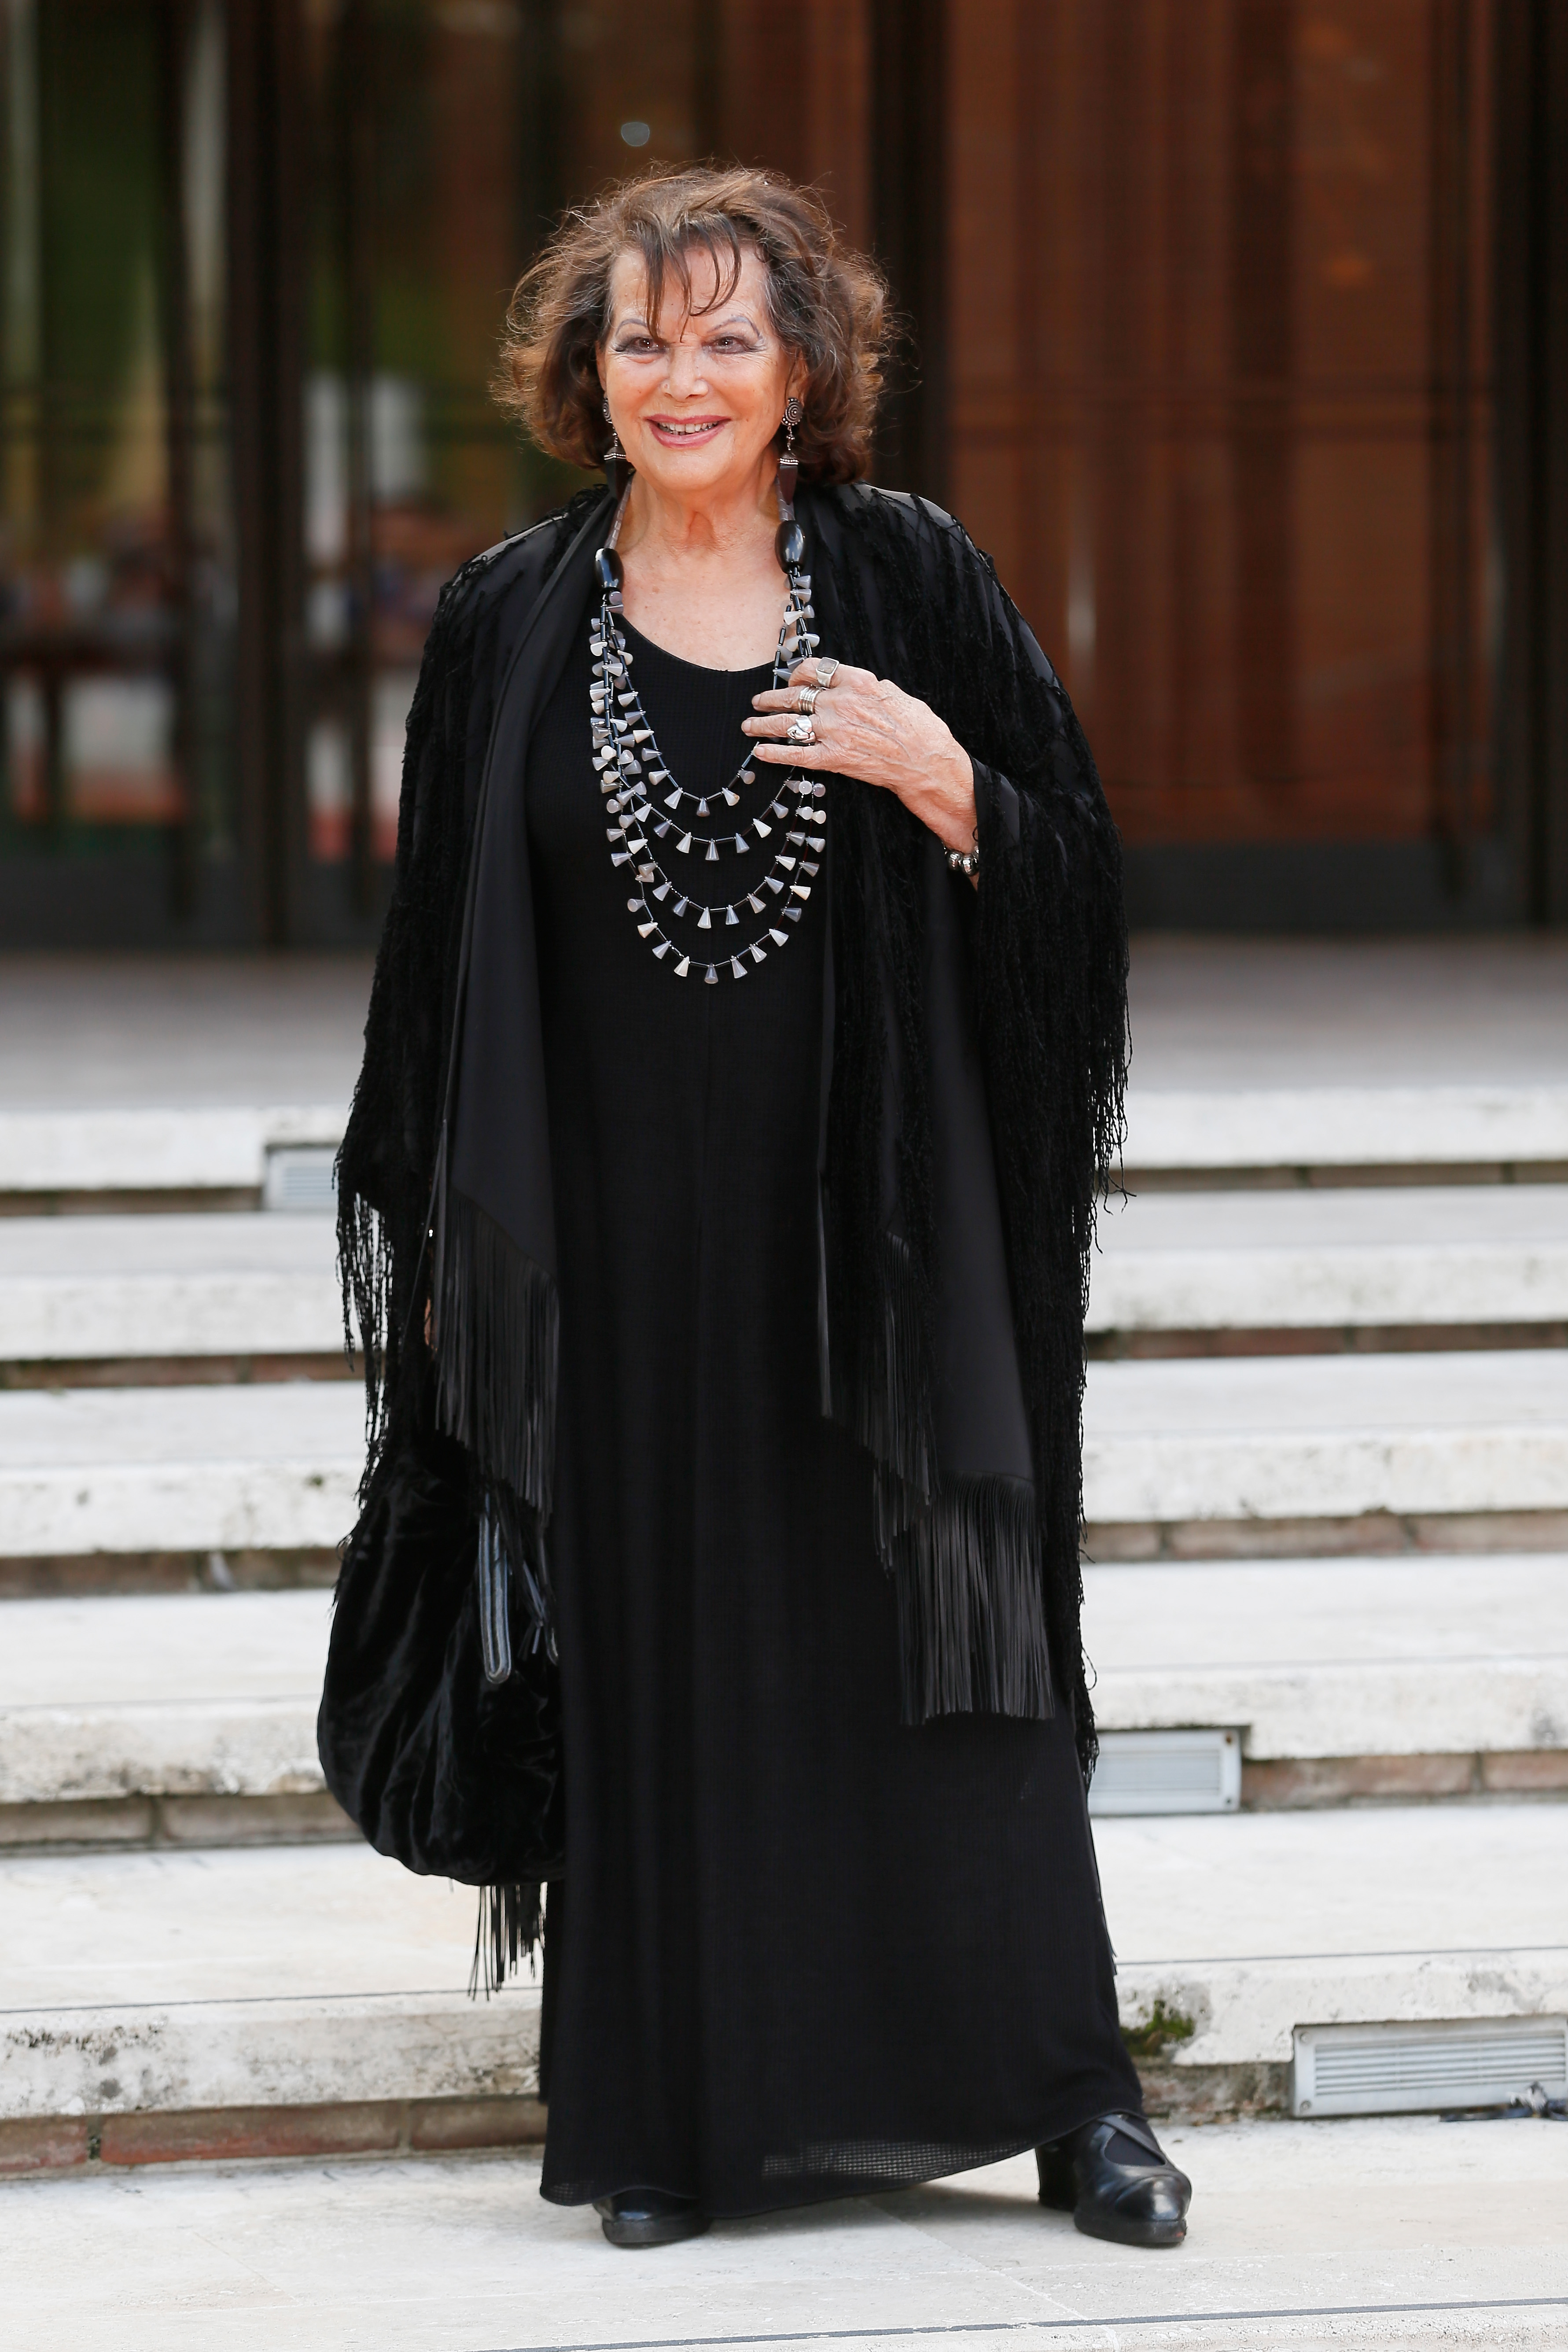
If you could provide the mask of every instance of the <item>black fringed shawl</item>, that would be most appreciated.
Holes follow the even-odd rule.
[[[829,1034],[825,1037],[821,1294],[824,1402],[873,1456],[879,1549],[897,1582],[905,1717],[977,1708],[1039,1717],[1067,1696],[1086,1775],[1095,1742],[1079,1634],[1082,1329],[1096,1197],[1120,1150],[1126,1047],[1126,953],[1118,840],[1069,698],[985,558],[954,520],[925,503],[858,485],[800,494],[822,649],[893,679],[936,709],[976,761],[981,862],[978,893],[948,876],[936,841],[890,793],[840,778],[831,781]],[[340,1161],[340,1247],[347,1305],[365,1355],[371,1433],[365,1494],[399,1443],[454,1434],[528,1574],[531,1610],[549,1610],[544,1549],[552,1459],[556,1323],[544,1104],[497,1082],[528,1063],[509,1040],[518,998],[533,988],[528,923],[503,919],[527,874],[522,778],[530,714],[544,709],[566,644],[588,609],[591,557],[611,511],[604,493],[587,494],[557,518],[470,562],[442,593],[410,719],[394,889],[371,990],[364,1062]],[[426,1298],[434,1305],[434,1363],[422,1339]],[[480,805],[482,857],[468,856]]]

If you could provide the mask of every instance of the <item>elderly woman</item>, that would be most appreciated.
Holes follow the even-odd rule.
[[[1126,961],[1116,837],[1068,698],[985,559],[946,514],[867,485],[884,290],[810,196],[768,174],[703,168],[633,180],[567,222],[517,291],[505,392],[543,446],[611,479],[466,566],[441,598],[410,723],[396,875],[340,1174],[342,1257],[369,1363],[373,1440],[361,1520],[345,1557],[320,1731],[329,1781],[381,1850],[482,1885],[486,1981],[535,1939],[547,1881],[541,2057],[547,2199],[596,2204],[615,2245],[667,2243],[723,2218],[915,2182],[1037,2148],[1041,2198],[1094,2233],[1144,2245],[1180,2240],[1190,2188],[1154,2139],[1122,2040],[1083,1790],[1095,1748],[1078,1631],[1083,1294],[1099,1171],[1116,1153],[1124,1070]]]

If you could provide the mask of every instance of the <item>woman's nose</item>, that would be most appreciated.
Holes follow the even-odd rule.
[[[669,355],[664,389],[670,393],[690,396],[706,390],[700,365],[700,355],[687,346],[677,344],[672,348]]]

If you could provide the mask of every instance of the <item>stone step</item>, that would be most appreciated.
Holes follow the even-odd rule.
[[[227,1800],[234,1835],[266,1825],[263,1814],[246,1819],[231,1802],[311,1795],[323,1790],[315,1728],[330,1618],[330,1593],[308,1591],[21,1601],[5,1604],[0,1651],[0,1806],[44,1813],[42,1822],[9,1822],[12,1843],[30,1834],[62,1839],[99,1833],[131,1839],[146,1834],[135,1813],[56,1819],[68,1808],[109,1808],[143,1798]],[[172,1820],[195,1833],[204,1821],[221,1827],[225,1816],[187,1811]]]
[[[1097,1332],[1542,1323],[1568,1319],[1568,1186],[1529,1185],[1217,1194],[1155,1193],[1111,1208],[1093,1265],[1089,1328]],[[0,1351],[19,1363],[341,1353],[342,1323],[329,1218],[240,1213],[0,1218]]]
[[[319,1549],[335,1546],[354,1524],[356,1487],[363,1465],[363,1397],[355,1383],[295,1381],[263,1384],[0,1393],[0,1551],[14,1556]]]
[[[1542,1323],[1568,1320],[1568,1185],[1447,1186],[1211,1193],[1157,1192],[1112,1204],[1101,1223],[1101,1250],[1093,1261],[1089,1327],[1094,1332]]]
[[[1200,1727],[1234,1727],[1241,1736],[1243,1807],[1324,1804],[1363,1797],[1568,1791],[1568,1554],[1125,1564],[1085,1569],[1084,1643],[1096,1670],[1095,1713],[1108,1748],[1118,1734]]]
[[[7,1922],[6,1954],[0,1965],[0,2122],[164,2110],[289,2107],[414,2099],[531,2095],[537,2087],[538,1987],[526,1975],[497,2000],[467,1998],[476,1913],[474,1890],[415,1877],[362,1847],[308,1847],[181,1853],[99,1854],[0,1862],[0,1905]]]
[[[1125,1166],[1141,1173],[1193,1173],[1217,1180],[1236,1170],[1308,1181],[1314,1171],[1333,1173],[1357,1168],[1475,1171],[1568,1169],[1568,1087],[1562,1085],[1155,1087],[1135,1080],[1129,1093]],[[210,1091],[205,1101],[56,1102],[0,1112],[0,1197],[255,1192],[263,1185],[268,1152],[290,1146],[335,1146],[341,1139],[347,1099],[246,1101],[214,1099]]]
[[[1244,1803],[1332,1801],[1337,1797],[1427,1787],[1436,1795],[1568,1787],[1568,1556],[1123,1566],[1086,1570],[1085,1641],[1097,1673],[1096,1709],[1108,1746],[1121,1733],[1201,1727],[1233,1728],[1241,1736]],[[0,1840],[10,1843],[225,1842],[298,1834],[299,1812],[275,1801],[322,1797],[314,1727],[331,1609],[329,1593],[302,1591],[12,1601],[5,1607],[0,1660]],[[323,1812],[322,1831],[347,1825]],[[163,1801],[154,1822],[143,1801]]]
[[[264,1185],[268,1152],[290,1147],[336,1147],[343,1133],[346,1102],[14,1108],[0,1114],[0,1196],[258,1192]]]
[[[472,1891],[415,1879],[361,1848],[285,1848],[251,1852],[116,1854],[0,1861],[7,1951],[0,1968],[0,2121],[47,2131],[53,2119],[524,2096],[537,2088],[538,1989],[528,1980],[489,2003],[465,1999],[476,1912]],[[1368,1811],[1100,1822],[1095,1835],[1118,1957],[1121,2011],[1163,2105],[1195,2111],[1284,2107],[1296,2026],[1553,2015],[1568,2008],[1568,1959],[1560,1895],[1564,1812],[1556,1806],[1501,1803],[1478,1809],[1392,1808]]]
[[[1026,2343],[1032,2352],[1112,2347],[1166,2352],[1563,2352],[1568,2335],[1561,2244],[1568,2134],[1402,2117],[1320,2123],[1241,2120],[1204,2128],[1166,2125],[1161,2137],[1197,2188],[1189,2236],[1180,2254],[1138,2252],[1082,2237],[1069,2215],[1042,2210],[1028,2153],[921,2188],[736,2224],[660,2252],[655,2266],[610,2260],[592,2208],[562,2209],[540,2198],[537,2150],[397,2159],[396,2137],[379,2143],[383,2161],[193,2165],[131,2177],[81,2159],[60,2177],[11,2184],[5,2308],[18,2352],[73,2352],[99,2340],[126,2352],[461,2352],[498,2346],[760,2347],[768,2344],[908,2352],[920,2346]],[[298,2154],[334,2156],[326,2119],[299,2132]]]
[[[1413,1806],[1101,1821],[1094,1829],[1104,1897],[1118,1958],[1118,1993],[1124,2027],[1177,2021],[1147,2057],[1178,2105],[1201,2108],[1206,2072],[1218,2070],[1212,2088],[1234,2101],[1249,2068],[1261,2104],[1285,2105],[1296,2026],[1563,2016],[1568,2006],[1568,1927],[1562,1895],[1568,1815],[1561,1805],[1500,1801],[1476,1807]]]
[[[1338,1521],[1362,1514],[1560,1514],[1568,1509],[1568,1349],[1521,1349],[1385,1356],[1105,1363],[1091,1366],[1085,1411],[1085,1516],[1096,1527]],[[350,1528],[362,1458],[362,1398],[352,1382],[296,1382],[126,1390],[20,1391],[0,1396],[0,1554],[11,1558],[333,1547]]]
[[[1371,1514],[1460,1515],[1561,1513],[1568,1505],[1568,1349],[1516,1350],[1208,1360],[1104,1362],[1091,1366],[1085,1405],[1084,1497],[1087,1520],[1112,1526],[1338,1520]]]
[[[1537,1164],[1568,1167],[1568,1087],[1563,1084],[1413,1085],[1411,1084],[1191,1087],[1134,1085],[1129,1089],[1124,1163],[1129,1171],[1290,1171],[1304,1177],[1316,1169],[1460,1167],[1492,1171]]]
[[[341,1353],[343,1339],[341,1303],[335,1268],[335,1228],[329,1216],[237,1213],[0,1218],[0,1349],[12,1362],[64,1362],[83,1360]]]

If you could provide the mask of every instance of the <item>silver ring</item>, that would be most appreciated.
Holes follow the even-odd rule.
[[[818,694],[821,689],[817,686],[804,685],[798,689],[797,709],[800,713],[810,716],[813,713]]]
[[[837,657],[819,657],[814,662],[819,689],[825,689],[831,686],[835,672],[841,665]]]
[[[809,717],[798,717],[791,719],[786,731],[784,740],[791,745],[802,748],[814,746],[818,740],[815,730]]]

